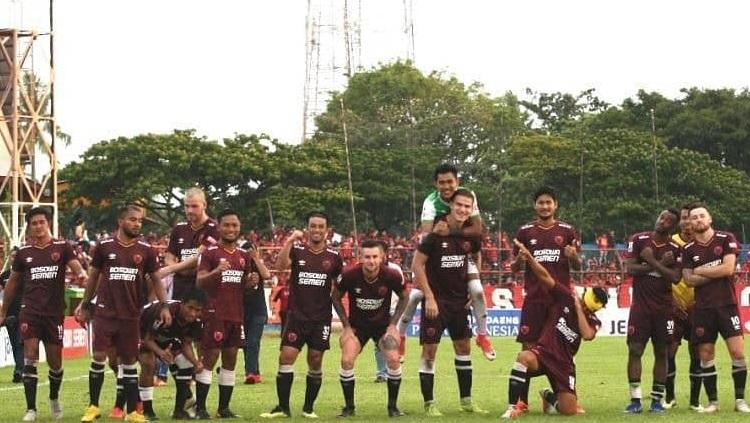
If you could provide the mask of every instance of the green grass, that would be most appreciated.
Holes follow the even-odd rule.
[[[660,422],[740,421],[741,417],[734,413],[729,361],[725,346],[721,341],[717,346],[717,364],[719,371],[719,395],[722,411],[714,416],[698,415],[687,409],[688,382],[686,353],[682,350],[678,357],[678,378],[677,395],[679,407],[663,416],[645,414],[640,417],[626,416],[621,413],[628,400],[626,371],[627,352],[624,338],[603,337],[583,344],[577,358],[579,398],[587,413],[572,419],[594,422],[611,422],[656,419]],[[480,406],[492,412],[486,416],[466,415],[458,411],[458,393],[450,341],[444,339],[438,354],[435,394],[439,406],[445,415],[442,421],[497,421],[507,405],[508,373],[519,347],[511,338],[497,338],[493,340],[499,356],[493,363],[486,360],[473,348],[474,378],[474,399]],[[268,336],[263,339],[261,365],[265,381],[260,385],[250,386],[241,384],[240,371],[231,406],[244,419],[259,420],[258,415],[276,404],[275,377],[279,337]],[[372,346],[368,344],[356,365],[357,385],[356,391],[357,415],[353,421],[389,421],[385,414],[386,385],[373,383],[375,373]],[[85,359],[66,361],[62,396],[67,422],[77,422],[88,401],[87,373],[89,361]],[[340,386],[338,382],[339,356],[338,342],[335,338],[324,360],[324,382],[316,406],[316,413],[326,420],[334,420],[343,402]],[[419,349],[416,339],[410,339],[399,401],[400,408],[408,414],[402,421],[423,421],[422,404],[417,371]],[[22,385],[10,384],[12,369],[7,367],[0,370],[0,422],[20,421],[25,409]],[[294,420],[302,420],[300,414],[304,393],[305,360],[298,360],[291,401]],[[547,385],[546,377],[533,379],[531,387],[531,412],[520,419],[530,422],[562,418],[542,415],[536,392]],[[168,420],[173,402],[174,386],[171,380],[167,386],[155,390],[155,409],[162,420]],[[114,398],[114,377],[108,372],[101,400],[106,413]],[[48,388],[45,384],[39,387],[39,421],[51,421],[46,403]],[[645,353],[643,387],[646,394],[651,390],[651,349]],[[209,399],[209,411],[216,410],[217,390],[215,379]],[[46,365],[41,362],[39,375],[47,375]]]

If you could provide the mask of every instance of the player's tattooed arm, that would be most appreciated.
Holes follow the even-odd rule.
[[[709,279],[730,278],[734,276],[736,265],[736,254],[725,254],[722,259],[722,263],[717,266],[700,266],[693,269],[693,274],[704,277]]]
[[[302,240],[304,236],[304,232],[299,230],[295,230],[289,237],[286,241],[284,245],[278,255],[276,263],[276,270],[281,271],[288,270],[291,266],[291,258],[290,256],[291,250],[295,242]]]
[[[416,287],[422,291],[425,297],[425,313],[426,317],[434,319],[438,316],[438,309],[436,300],[427,280],[426,269],[427,255],[417,250],[413,259],[412,267],[414,274]]]
[[[521,242],[514,238],[514,243],[518,249],[518,253],[517,257],[528,265],[532,271],[540,282],[542,282],[549,290],[555,286],[555,280],[547,270],[538,262],[534,258],[530,252]]]
[[[582,339],[588,341],[593,340],[596,335],[597,329],[591,326],[585,313],[582,306],[581,301],[579,296],[575,292],[573,293],[579,328]]]
[[[626,259],[624,263],[625,267],[625,272],[633,276],[642,276],[648,274],[655,269],[648,263],[641,263],[639,257],[631,257]]]
[[[703,285],[711,281],[711,279],[698,275],[694,274],[694,269],[687,268],[683,268],[682,273],[683,278],[686,284],[691,287],[695,287]]]
[[[22,276],[21,272],[12,271],[9,278],[4,290],[2,307],[0,309],[0,327],[4,325],[5,319],[7,315],[8,309],[10,305],[13,301],[17,293],[17,289],[20,280]]]

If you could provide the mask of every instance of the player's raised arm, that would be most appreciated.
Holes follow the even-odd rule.
[[[287,239],[284,245],[279,253],[276,263],[276,271],[283,271],[288,270],[291,266],[292,261],[290,254],[295,242],[302,240],[304,236],[303,232],[299,230],[295,230]]]
[[[541,282],[548,288],[554,287],[555,281],[547,270],[538,262],[534,258],[526,247],[516,239],[514,239],[514,243],[518,249],[518,253],[517,257],[527,265],[539,280]]]

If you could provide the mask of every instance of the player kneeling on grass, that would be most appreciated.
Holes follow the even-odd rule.
[[[207,293],[201,289],[194,288],[184,296],[184,301],[169,301],[167,305],[173,318],[171,325],[165,324],[160,317],[161,304],[153,302],[144,307],[141,316],[141,331],[142,343],[139,354],[139,361],[141,365],[140,396],[143,403],[143,415],[150,420],[156,420],[157,417],[153,409],[153,378],[157,357],[170,364],[177,365],[175,405],[173,419],[190,419],[184,408],[185,401],[191,397],[189,386],[195,369],[201,372],[204,368],[193,352],[193,341],[200,339],[202,332],[201,314],[208,301]]]
[[[389,417],[398,417],[404,414],[396,407],[401,378],[401,368],[398,351],[399,335],[396,325],[402,312],[408,301],[408,296],[403,286],[403,277],[401,273],[384,265],[385,255],[385,247],[377,240],[367,240],[362,243],[360,262],[344,272],[332,291],[333,306],[339,316],[344,329],[340,339],[342,354],[341,360],[340,379],[346,405],[341,412],[340,417],[354,416],[354,389],[355,385],[354,364],[364,345],[371,339],[378,344],[387,362],[388,412]],[[398,294],[398,303],[392,318],[390,313],[392,293]],[[341,302],[344,293],[348,294],[350,307],[348,317]]]
[[[505,419],[515,418],[527,410],[527,406],[520,398],[528,383],[530,375],[546,374],[553,388],[540,391],[545,413],[558,412],[565,415],[575,415],[578,409],[575,387],[576,381],[576,370],[573,358],[579,348],[581,339],[590,340],[594,338],[600,324],[594,313],[607,304],[607,292],[601,288],[587,289],[581,299],[569,285],[555,281],[541,264],[536,261],[528,250],[518,241],[514,240],[522,258],[548,290],[554,301],[550,311],[550,324],[545,325],[538,343],[531,349],[519,353],[511,371],[509,383],[509,407],[501,417]]]

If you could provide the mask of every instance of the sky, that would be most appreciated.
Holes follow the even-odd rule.
[[[266,133],[290,144],[301,140],[305,72],[306,0],[229,1],[155,0],[56,0],[55,7],[56,116],[60,127],[72,137],[72,144],[59,153],[62,164],[75,160],[95,142],[118,137],[188,128],[215,140],[238,133]],[[538,91],[576,92],[594,87],[601,99],[615,104],[643,89],[675,97],[683,87],[719,88],[726,87],[741,89],[749,85],[750,57],[747,53],[749,3],[729,1],[547,1],[411,0],[413,7],[415,65],[425,72],[440,70],[465,82],[480,81],[488,93],[498,96],[509,90],[523,97],[526,86]],[[408,40],[404,34],[404,0],[362,0],[362,65],[366,68],[406,57]],[[47,0],[0,0],[0,27],[48,29]],[[343,4],[343,0],[311,0],[315,3]]]

